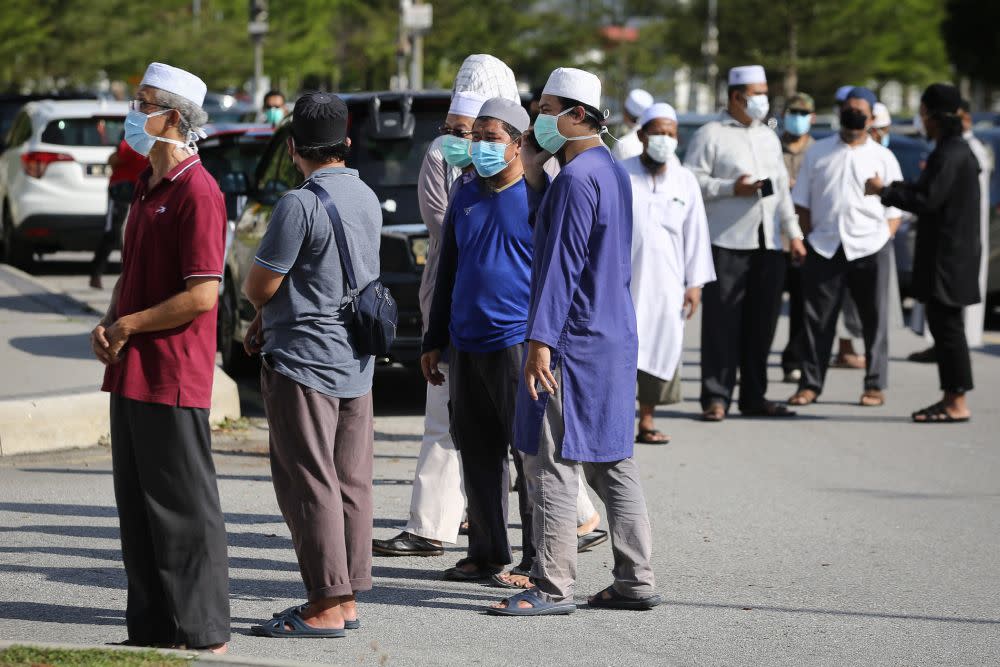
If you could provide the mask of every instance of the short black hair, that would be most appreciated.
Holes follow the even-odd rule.
[[[285,99],[285,95],[281,91],[276,89],[273,89],[266,92],[263,98],[265,100],[270,97],[279,96]]]
[[[596,132],[600,132],[604,125],[604,118],[600,111],[593,107],[571,98],[563,97],[556,97],[560,102],[563,111],[579,106],[583,107],[585,111],[584,123]]]
[[[963,98],[959,105],[959,110],[967,113],[971,113],[971,104],[969,100]]]
[[[320,164],[326,164],[332,162],[345,162],[349,154],[350,150],[347,143],[343,142],[338,144],[330,146],[310,147],[303,147],[295,146],[295,152],[302,158],[308,161]]]

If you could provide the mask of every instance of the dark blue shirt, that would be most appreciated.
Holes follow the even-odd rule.
[[[473,179],[455,193],[445,217],[438,273],[428,330],[424,338],[423,350],[442,349],[450,343],[459,350],[474,353],[494,352],[524,342],[528,314],[533,246],[525,184],[523,178],[500,191],[492,191],[479,179]]]

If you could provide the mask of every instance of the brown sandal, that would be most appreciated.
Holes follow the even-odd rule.
[[[882,407],[885,403],[885,398],[884,394],[881,390],[873,389],[866,389],[859,400],[859,404],[864,407]]]
[[[810,405],[816,402],[819,394],[815,391],[810,389],[801,389],[788,399],[788,404],[798,406],[805,406]]]
[[[726,410],[724,405],[719,402],[713,402],[702,413],[702,420],[708,422],[722,422],[726,416]]]

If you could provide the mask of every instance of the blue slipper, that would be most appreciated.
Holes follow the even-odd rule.
[[[341,638],[346,636],[345,629],[314,628],[306,623],[295,609],[290,613],[276,617],[250,628],[252,634],[263,637],[306,638]]]
[[[272,619],[288,615],[294,612],[300,614],[307,608],[309,603],[304,603],[290,607],[280,612],[273,613]],[[360,619],[349,620],[345,620],[344,630],[352,630],[359,629],[361,625]]]
[[[572,601],[555,603],[544,600],[536,588],[531,588],[506,599],[507,607],[503,608],[491,607],[486,608],[486,612],[492,615],[513,616],[567,615],[576,611],[576,605]],[[524,608],[519,607],[518,603],[523,601],[529,603],[532,607]]]

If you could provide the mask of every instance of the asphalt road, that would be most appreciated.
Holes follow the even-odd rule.
[[[1000,663],[1000,413],[1000,340],[973,356],[978,390],[971,396],[972,424],[920,426],[908,423],[909,412],[935,400],[935,368],[899,360],[923,344],[907,332],[892,332],[889,402],[884,408],[858,408],[862,376],[854,371],[831,371],[823,402],[790,421],[731,419],[715,426],[693,421],[697,389],[697,320],[688,332],[682,403],[660,413],[660,425],[675,438],[667,447],[636,447],[653,524],[655,571],[667,604],[647,613],[580,610],[573,616],[543,619],[496,619],[480,612],[503,592],[483,586],[439,581],[441,571],[463,555],[464,541],[440,558],[375,559],[376,588],[360,597],[363,628],[340,640],[279,640],[250,637],[247,626],[299,600],[303,593],[288,535],[275,504],[266,455],[266,424],[256,415],[238,432],[216,435],[219,482],[229,532],[233,626],[232,654],[345,665],[719,665],[988,665]],[[0,638],[97,644],[124,639],[125,576],[121,566],[109,457],[104,449],[0,462]],[[375,535],[392,535],[406,515],[421,431],[421,383],[406,371],[391,368],[377,373]],[[610,582],[611,550],[607,544],[579,557],[578,603]],[[259,402],[252,378],[242,378],[245,410],[252,415]],[[785,398],[793,388],[774,382],[769,395]]]

